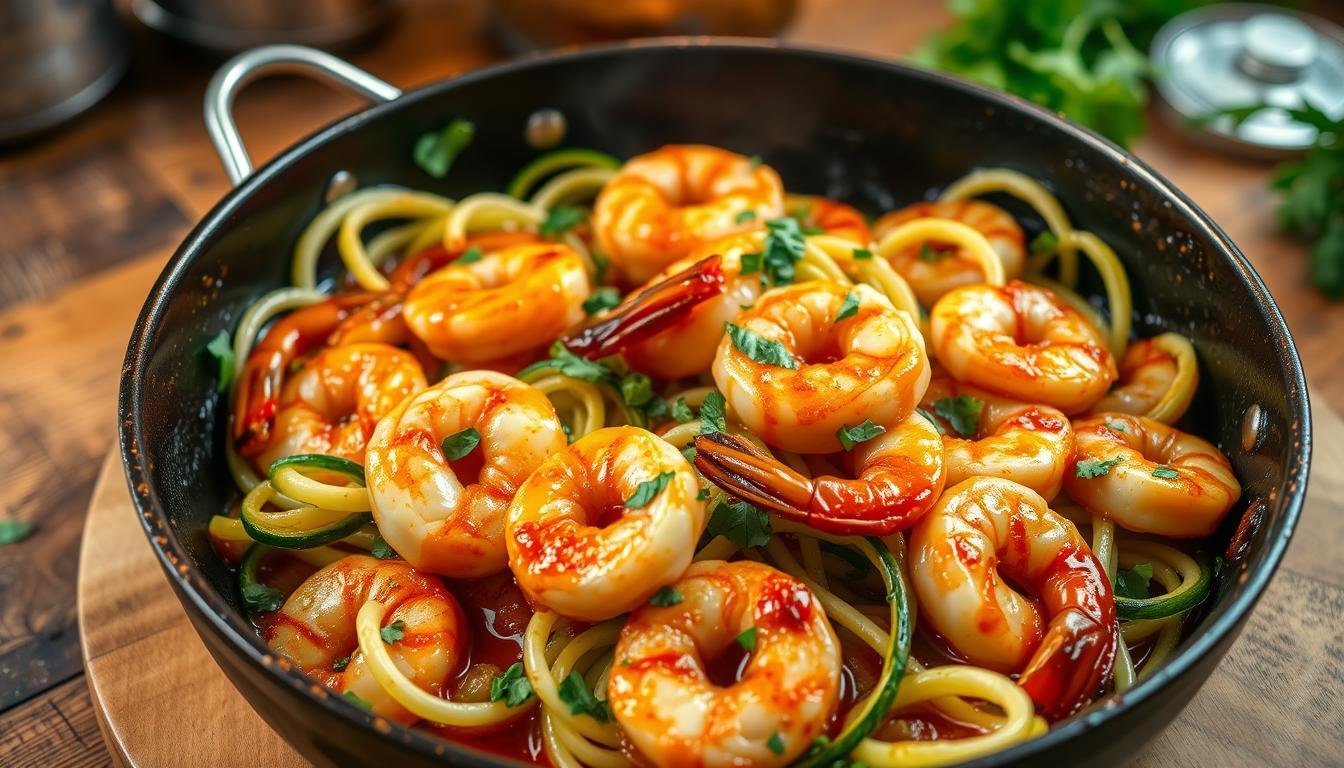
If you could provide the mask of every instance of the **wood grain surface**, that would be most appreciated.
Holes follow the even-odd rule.
[[[200,106],[204,85],[217,62],[193,58],[137,30],[133,71],[111,97],[76,124],[43,141],[0,151],[0,361],[0,514],[34,523],[33,536],[0,550],[0,767],[40,764],[106,765],[110,758],[96,737],[78,650],[75,603],[77,554],[86,505],[102,459],[115,436],[115,396],[126,339],[148,288],[184,233],[229,187],[201,127]],[[1200,758],[1217,739],[1247,745],[1247,755],[1284,764],[1341,764],[1341,616],[1344,605],[1344,537],[1337,506],[1320,502],[1307,513],[1284,568],[1231,656],[1182,723],[1143,758],[1150,765],[1206,765]],[[1317,402],[1344,408],[1344,304],[1327,303],[1306,281],[1305,249],[1273,229],[1273,199],[1265,187],[1271,165],[1230,159],[1198,148],[1155,121],[1135,150],[1206,209],[1247,253],[1278,300],[1298,343]],[[400,21],[374,44],[352,55],[353,61],[403,88],[415,87],[500,58],[490,43],[483,0],[409,0]],[[899,57],[947,21],[941,3],[891,0],[804,0],[789,40]],[[257,83],[238,101],[238,121],[258,163],[328,121],[360,107],[357,101],[308,82],[281,77]],[[1342,499],[1338,451],[1319,442],[1312,497]],[[1287,700],[1303,708],[1295,716],[1276,720],[1267,702]],[[1316,723],[1316,731],[1284,736],[1293,717]],[[1344,8],[1320,4],[1319,11],[1344,19]]]

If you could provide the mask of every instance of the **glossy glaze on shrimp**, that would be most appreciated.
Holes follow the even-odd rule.
[[[766,565],[748,561],[707,561],[695,563],[670,587],[682,600],[671,606],[644,605],[633,612],[621,632],[607,689],[612,712],[642,757],[655,766],[785,766],[801,756],[820,735],[839,698],[841,661],[839,643],[816,597],[801,582]],[[752,647],[737,679],[726,684],[711,681],[706,665],[738,645],[745,632],[752,635]]]
[[[621,279],[634,285],[648,280],[674,262],[703,244],[737,232],[759,228],[763,221],[783,215],[783,186],[774,169],[744,156],[713,147],[698,145],[671,145],[629,160],[603,189],[596,202],[593,215],[593,229],[599,249],[608,256]]]
[[[1024,233],[1014,218],[998,206],[978,200],[963,200],[951,202],[938,201],[917,203],[883,215],[873,225],[874,234],[878,241],[902,224],[925,218],[947,219],[967,225],[983,234],[1003,264],[1005,275],[1011,278],[1021,275],[1025,261]],[[958,287],[984,282],[984,274],[979,262],[956,247],[934,242],[905,248],[890,256],[891,264],[909,284],[922,305],[930,308],[945,294]]]
[[[460,606],[439,580],[422,574],[401,560],[380,560],[364,555],[350,555],[314,573],[289,596],[268,626],[264,638],[270,647],[331,689],[358,697],[373,713],[396,722],[411,723],[418,720],[379,685],[368,668],[358,647],[355,619],[361,606],[370,601],[379,601],[388,607],[383,626],[398,625],[402,632],[387,650],[399,668],[421,689],[439,696],[460,666],[469,640]]]
[[[1118,645],[1113,592],[1103,568],[1071,522],[1050,510],[1044,499],[1028,488],[1000,478],[971,478],[948,489],[933,511],[911,530],[909,545],[910,576],[919,598],[921,615],[969,662],[1006,673],[1019,673],[1018,684],[1029,692],[1039,712],[1054,721],[1072,714],[1094,698],[1109,679]],[[1021,585],[1031,596],[1022,596],[1012,585]]]

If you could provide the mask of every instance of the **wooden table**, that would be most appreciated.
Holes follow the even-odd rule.
[[[17,545],[0,548],[0,766],[108,764],[82,674],[75,621],[74,578],[82,515],[100,463],[115,437],[115,396],[126,339],[147,289],[188,228],[229,188],[200,123],[201,94],[215,63],[196,61],[138,31],[133,70],[114,95],[80,122],[46,141],[0,152],[0,468],[0,513],[33,522],[35,534]],[[1141,760],[1152,765],[1201,765],[1200,745],[1211,739],[1236,743],[1249,764],[1339,764],[1344,730],[1344,639],[1340,617],[1344,612],[1344,522],[1318,508],[1305,518],[1285,564],[1234,651],[1184,716]],[[1245,250],[1277,297],[1301,350],[1317,402],[1344,409],[1344,305],[1329,304],[1307,284],[1304,248],[1275,233],[1267,165],[1228,158],[1196,148],[1156,123],[1135,150],[1201,204]],[[487,41],[485,4],[467,0],[415,0],[389,34],[352,58],[361,66],[406,89],[498,59]],[[873,0],[809,0],[788,35],[789,39],[889,56],[906,52],[947,19],[936,2]],[[238,118],[256,159],[266,158],[316,127],[360,106],[353,100],[304,82],[275,80],[257,84],[239,101]],[[1342,483],[1318,470],[1312,483]],[[1277,717],[1302,718],[1289,729]]]

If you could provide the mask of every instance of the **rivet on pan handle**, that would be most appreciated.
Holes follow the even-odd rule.
[[[308,47],[293,45],[271,45],[254,49],[238,55],[225,64],[212,78],[205,92],[204,113],[207,132],[215,146],[229,179],[236,186],[251,174],[253,167],[232,114],[233,100],[240,89],[257,78],[279,73],[302,74],[356,93],[378,103],[394,100],[401,95],[400,89],[333,55]]]

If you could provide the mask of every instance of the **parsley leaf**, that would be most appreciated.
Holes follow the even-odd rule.
[[[871,250],[863,248],[854,248],[852,251],[852,257],[857,260],[870,260],[875,256]]]
[[[837,313],[833,322],[838,323],[843,320],[856,315],[859,307],[859,300],[856,292],[850,291],[846,295],[840,309]]]
[[[501,674],[492,679],[489,700],[494,701],[503,700],[508,707],[518,707],[533,695],[533,690],[530,682],[525,673],[524,666],[521,662],[515,662]]]
[[[567,705],[572,715],[588,715],[601,724],[610,721],[610,711],[607,701],[598,700],[588,688],[582,676],[575,670],[569,674],[558,686],[558,694],[561,701]]]
[[[1029,246],[1029,249],[1032,254],[1052,253],[1058,249],[1058,238],[1053,232],[1047,229],[1043,231],[1032,240]]]
[[[1158,466],[1151,473],[1153,477],[1164,479],[1177,479],[1179,476],[1179,472],[1174,468],[1166,466]]]
[[[465,265],[474,263],[480,261],[484,255],[483,251],[477,246],[474,245],[469,247],[463,252],[461,256],[456,259],[454,263],[460,265]]]
[[[385,540],[380,534],[376,533],[370,549],[370,554],[377,559],[384,560],[397,558],[398,554]]]
[[[748,158],[749,168],[754,171],[756,169],[762,164],[763,160],[760,155],[753,155]]]
[[[333,671],[340,672],[345,670],[348,666],[352,658],[349,654],[333,660],[331,667]]]
[[[651,379],[645,374],[634,372],[621,378],[619,388],[623,399],[627,404],[637,407],[642,406],[649,402],[654,396]]]
[[[387,626],[380,629],[379,633],[382,640],[385,644],[391,645],[402,639],[405,633],[405,624],[403,620],[396,620]]]
[[[619,387],[619,378],[611,368],[601,363],[584,358],[573,353],[558,340],[552,346],[550,350],[551,357],[528,366],[515,375],[520,378],[538,370],[554,370],[560,374],[592,383],[608,384],[614,387]]]
[[[693,410],[689,404],[687,404],[684,397],[678,396],[672,405],[670,411],[673,418],[680,423],[690,422],[696,418]]]
[[[933,404],[935,413],[947,420],[957,434],[963,437],[973,437],[978,429],[979,419],[984,407],[984,401],[968,395],[961,395],[956,397],[938,399]]]
[[[230,335],[227,331],[222,330],[206,344],[205,350],[217,361],[218,373],[216,387],[217,392],[222,393],[226,391],[232,383],[236,367],[236,363]]]
[[[770,540],[771,528],[767,513],[746,501],[721,502],[712,510],[706,529],[711,536],[723,536],[743,548],[749,548],[763,546]]]
[[[283,605],[284,599],[280,591],[268,585],[258,582],[252,582],[242,588],[241,594],[245,608],[249,611],[255,613],[268,613],[276,611]]]
[[[621,294],[617,288],[607,286],[596,289],[582,304],[583,308],[588,315],[595,315],[605,310],[618,306],[621,302]]]
[[[758,363],[791,369],[797,369],[797,362],[784,345],[777,341],[767,339],[752,331],[729,322],[725,327],[734,347],[747,356]]]
[[[786,748],[785,744],[780,734],[776,730],[766,742],[767,748],[776,755],[782,755]]]
[[[347,690],[342,693],[342,697],[354,704],[356,706],[367,711],[371,711],[372,705],[352,691]]]
[[[951,255],[952,251],[947,251],[935,249],[927,242],[923,242],[920,246],[918,257],[921,262],[930,263],[939,261]]]
[[[1114,431],[1122,433],[1127,433],[1127,428],[1125,424],[1121,422],[1113,422],[1107,419],[1104,423],[1105,427]]]
[[[546,217],[539,227],[539,233],[544,237],[556,237],[568,231],[588,217],[587,212],[581,208],[565,205],[557,205],[548,212]]]
[[[698,492],[696,498],[697,501],[704,501],[708,499],[710,495],[710,490],[707,488],[701,488]]]
[[[1116,576],[1115,591],[1117,595],[1132,599],[1145,599],[1149,597],[1149,584],[1154,570],[1151,564],[1141,563],[1130,569],[1124,569],[1118,570]]]
[[[460,119],[455,119],[446,127],[439,131],[423,134],[416,142],[413,152],[413,160],[420,169],[434,178],[443,178],[448,172],[455,159],[471,142],[474,137],[475,127],[473,123]]]
[[[0,518],[0,545],[14,544],[28,537],[33,529],[32,524],[22,520],[11,518]]]
[[[845,451],[850,451],[858,444],[874,438],[886,432],[885,428],[872,422],[870,418],[865,420],[859,424],[852,427],[844,425],[837,431],[836,435]]]
[[[940,436],[946,435],[946,431],[938,419],[932,414],[922,407],[917,407],[916,411],[928,421],[932,424]]]
[[[735,223],[740,224],[755,220],[757,217],[756,211],[749,209],[738,212],[735,217]]]
[[[775,285],[791,283],[794,277],[796,263],[802,259],[806,246],[803,232],[797,219],[786,217],[766,220],[767,234],[765,238],[763,255],[765,271]]]
[[[660,472],[655,478],[639,483],[634,492],[624,503],[624,507],[634,509],[645,507],[660,493],[665,489],[675,476],[674,471]]]
[[[652,606],[663,607],[674,606],[680,604],[684,599],[681,593],[670,586],[663,586],[648,601]]]
[[[726,418],[726,399],[718,390],[713,390],[707,395],[700,408],[700,419],[701,423],[700,434],[710,434],[727,431]]]
[[[735,639],[738,644],[744,649],[750,652],[755,649],[757,633],[757,627],[751,627],[739,634]]]
[[[1091,479],[1102,476],[1107,475],[1112,467],[1122,462],[1124,458],[1119,456],[1112,459],[1103,461],[1093,460],[1082,460],[1077,462],[1075,470],[1075,477],[1082,479]]]
[[[763,255],[760,253],[744,253],[739,258],[740,264],[739,275],[744,276],[755,274],[761,270],[763,262]]]
[[[479,431],[473,426],[444,438],[442,442],[442,450],[447,460],[454,461],[464,458],[479,445],[481,438]]]

